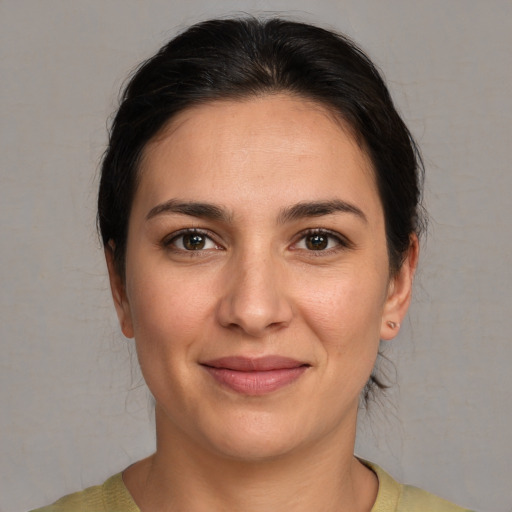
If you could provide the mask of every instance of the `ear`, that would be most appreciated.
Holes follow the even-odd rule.
[[[126,293],[125,284],[123,279],[118,272],[114,260],[114,245],[112,241],[105,247],[105,255],[108,271],[111,290],[112,295],[118,318],[121,329],[124,335],[128,338],[133,338],[134,336],[130,305]]]
[[[417,235],[413,234],[410,238],[410,244],[407,256],[397,273],[390,279],[387,296],[383,311],[380,337],[384,340],[391,340],[398,334],[401,323],[406,314],[411,300],[413,280],[419,257],[419,243]]]

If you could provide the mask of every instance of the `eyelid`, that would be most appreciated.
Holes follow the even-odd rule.
[[[217,249],[223,249],[222,245],[218,243],[214,234],[208,230],[203,229],[199,228],[184,228],[173,232],[165,236],[161,241],[161,245],[166,248],[181,252],[198,253],[207,251],[212,249],[208,249],[193,251],[186,251],[175,246],[173,242],[182,237],[186,235],[190,235],[197,234],[203,236],[207,238],[213,242]]]
[[[340,250],[353,248],[353,243],[347,237],[336,231],[325,228],[308,228],[297,234],[291,245],[291,250],[300,250],[317,255],[326,254]],[[207,238],[215,245],[217,250],[223,250],[224,248],[217,240],[217,236],[209,230],[193,227],[188,228],[183,228],[166,235],[160,242],[164,248],[172,249],[178,252],[197,253],[208,251],[213,249],[205,249],[194,251],[186,251],[175,246],[174,242],[182,236],[189,235],[198,234]],[[326,249],[316,251],[307,249],[297,248],[297,244],[305,238],[313,235],[324,235],[336,241],[336,246]]]
[[[304,250],[310,253],[315,253],[315,255],[327,254],[338,250],[348,249],[353,248],[353,244],[347,237],[336,231],[325,228],[309,228],[298,233],[295,240],[292,244],[292,248],[305,238],[312,235],[325,235],[331,239],[335,239],[337,243],[336,247],[317,251],[305,249],[299,249],[295,248],[295,250]]]

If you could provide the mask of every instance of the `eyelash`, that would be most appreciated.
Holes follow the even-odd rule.
[[[351,242],[338,233],[327,229],[319,228],[309,229],[300,233],[297,238],[297,241],[293,245],[296,250],[303,250],[309,253],[313,256],[317,257],[342,250],[351,248],[352,246]],[[311,236],[327,237],[328,241],[328,245],[333,239],[336,244],[334,247],[329,247],[322,249],[315,250],[306,248],[302,249],[296,248],[299,243]]]
[[[173,233],[169,236],[165,237],[162,241],[162,247],[181,253],[188,253],[196,255],[199,253],[206,251],[210,249],[200,249],[194,250],[192,249],[188,250],[184,248],[180,248],[176,246],[176,241],[183,238],[188,235],[192,236],[194,235],[198,235],[202,237],[206,240],[214,244],[216,249],[223,247],[216,243],[212,235],[207,231],[195,228],[186,228]],[[183,246],[183,240],[182,243]]]
[[[331,254],[340,250],[352,248],[352,244],[344,237],[336,232],[321,228],[309,229],[298,234],[296,240],[291,246],[292,250],[299,250],[307,252],[312,256],[317,257],[328,254]],[[182,239],[186,236],[198,235],[206,240],[205,243],[211,242],[215,245],[215,249],[223,250],[223,247],[216,243],[211,233],[202,229],[192,228],[186,228],[173,233],[163,239],[161,243],[164,248],[177,252],[181,254],[187,253],[190,255],[198,255],[212,249],[211,248],[189,249],[181,248],[176,246],[176,241]],[[318,250],[298,247],[299,243],[306,240],[310,236],[326,237],[327,241],[327,247]],[[328,247],[333,239],[336,245],[333,247]],[[183,239],[181,245],[184,244]]]

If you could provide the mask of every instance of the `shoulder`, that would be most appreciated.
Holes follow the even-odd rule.
[[[386,472],[376,464],[366,461],[360,461],[372,469],[377,476],[379,481],[379,488],[377,498],[371,512],[471,512],[433,494],[413,486],[401,484],[395,480]]]
[[[466,509],[462,508],[439,497],[416,487],[407,485],[402,485],[402,493],[397,511],[423,511],[448,512],[471,512]]]
[[[31,511],[32,512],[140,512],[124,484],[122,478],[122,474],[120,473],[111,477],[101,485],[90,487],[82,491],[65,496],[61,498],[51,505]]]

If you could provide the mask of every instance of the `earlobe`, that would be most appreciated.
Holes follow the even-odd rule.
[[[116,310],[120,326],[123,333],[127,338],[133,338],[134,336],[130,306],[128,301],[124,282],[116,268],[114,260],[114,251],[113,242],[110,242],[105,248],[105,255],[108,271],[112,296]]]
[[[406,314],[411,300],[413,280],[419,257],[419,242],[416,234],[412,234],[410,238],[410,244],[407,256],[395,276],[390,280],[387,298],[384,307],[381,326],[381,339],[386,340],[391,340],[398,334],[401,323]]]

